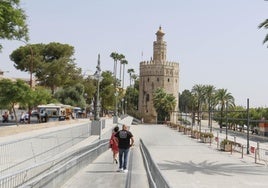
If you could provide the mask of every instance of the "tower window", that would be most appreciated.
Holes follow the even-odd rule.
[[[157,78],[158,83],[159,82],[159,78]]]
[[[146,97],[146,101],[149,101],[150,97],[149,99],[149,94],[147,94]]]
[[[168,83],[170,81],[169,77],[168,79]]]
[[[149,83],[149,78],[147,80]]]

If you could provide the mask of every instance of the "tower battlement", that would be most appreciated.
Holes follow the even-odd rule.
[[[144,61],[140,62],[140,66],[153,65],[158,64],[160,64],[153,60],[149,61]],[[171,66],[178,66],[178,63],[176,62],[169,61],[171,62],[167,61],[165,62],[161,62],[160,65]]]

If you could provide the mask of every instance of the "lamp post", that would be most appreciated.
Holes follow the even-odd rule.
[[[121,104],[122,114],[125,114],[124,109],[124,98],[121,99]]]
[[[116,85],[115,88],[116,86],[115,99],[115,114],[114,118],[113,123],[116,123],[117,125],[118,121],[118,93]]]
[[[100,114],[99,116],[100,110],[100,104],[99,89],[101,77],[100,72],[101,72],[100,65],[100,55],[98,55],[98,62],[97,67],[96,65],[97,70],[94,75],[95,79],[96,77],[97,83],[97,96],[96,101],[97,99],[96,104],[97,102],[96,109],[97,107],[96,112],[96,120],[99,121],[100,119]]]
[[[226,103],[226,110],[225,108],[226,112],[226,140],[228,140],[228,100]]]
[[[250,154],[249,149],[249,99],[247,99],[247,154]]]
[[[127,113],[127,100],[125,100],[125,107],[124,105],[125,109],[124,111],[126,115]]]
[[[96,71],[94,74],[94,77],[97,81],[97,92],[96,105],[97,103],[96,108],[96,117],[94,121],[94,124],[99,126],[99,139],[101,139],[101,130],[102,128],[100,118],[100,101],[99,92],[100,82],[102,78],[101,76],[100,59],[100,54],[98,54],[98,63],[96,67],[97,70]]]

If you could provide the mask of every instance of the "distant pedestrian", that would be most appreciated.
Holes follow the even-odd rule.
[[[118,155],[119,151],[118,144],[118,140],[115,136],[115,134],[119,131],[119,127],[117,125],[113,130],[110,140],[110,147],[113,153],[113,163],[116,162],[114,163],[118,164]]]
[[[129,149],[132,145],[133,147],[134,141],[134,139],[132,133],[129,131],[128,130],[126,125],[125,124],[122,126],[122,130],[121,130],[115,134],[115,137],[118,138],[119,156],[119,169],[118,171],[122,172],[122,171],[126,173],[127,171],[128,173],[127,166],[128,157]]]
[[[25,123],[28,123],[29,118],[29,114],[27,112],[24,116]]]
[[[11,116],[11,120],[14,120],[14,115],[12,111],[10,115]]]
[[[2,116],[3,120],[2,121],[3,123],[8,122],[8,113],[6,111]]]
[[[24,123],[25,121],[25,116],[24,112],[21,112],[20,119],[20,123]]]

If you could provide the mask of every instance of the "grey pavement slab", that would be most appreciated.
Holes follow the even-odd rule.
[[[154,160],[159,167],[163,175],[172,187],[187,188],[205,188],[209,187],[218,188],[228,187],[235,188],[261,188],[268,187],[268,169],[263,165],[254,164],[254,161],[250,160],[247,158],[241,158],[236,155],[232,155],[229,153],[219,151],[207,144],[201,143],[196,140],[191,139],[190,137],[179,132],[162,125],[149,125],[147,126],[140,126],[133,132],[141,137],[148,148]]]

